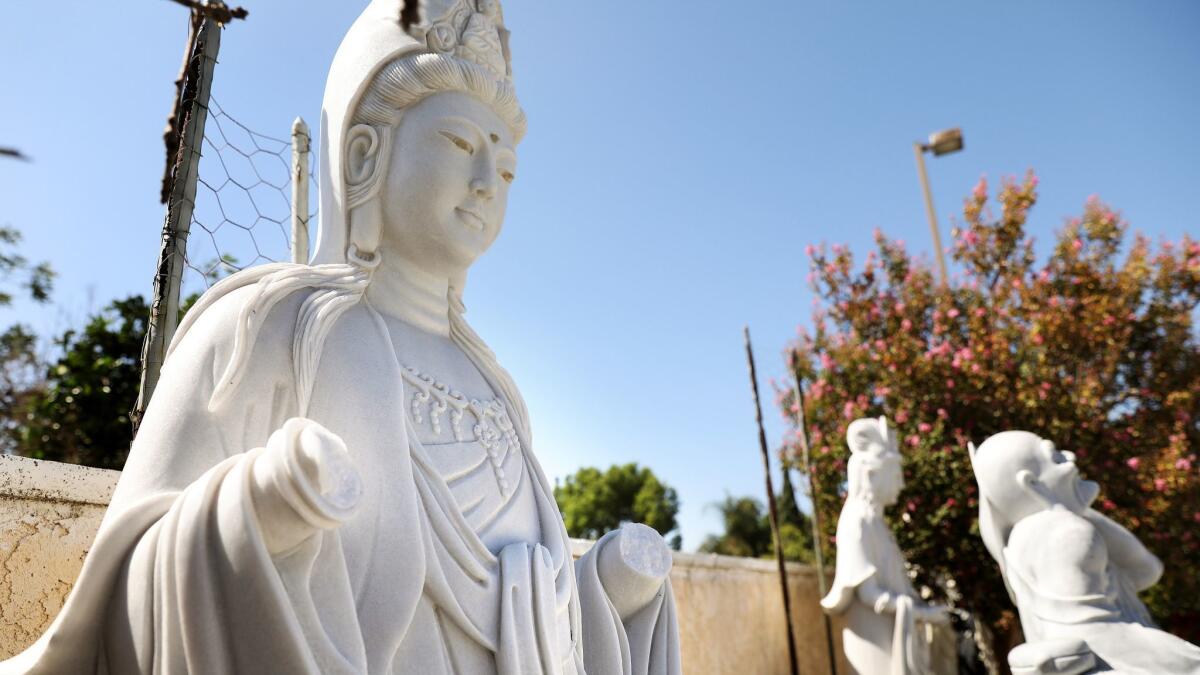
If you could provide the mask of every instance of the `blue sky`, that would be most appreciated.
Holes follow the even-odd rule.
[[[931,249],[910,143],[948,125],[964,128],[967,150],[928,164],[944,235],[975,180],[1038,171],[1042,193],[1030,227],[1043,242],[1094,193],[1122,211],[1135,228],[1161,238],[1200,233],[1200,40],[1200,5],[1184,0],[1139,3],[1108,0],[992,3],[924,2],[665,1],[626,3],[506,0],[518,90],[530,120],[504,234],[473,270],[466,297],[471,319],[518,381],[531,407],[536,450],[550,476],[562,477],[579,466],[638,461],[679,489],[685,549],[720,527],[710,503],[727,493],[762,495],[761,474],[741,341],[743,323],[754,331],[762,379],[783,375],[782,350],[812,313],[803,249],[807,243],[843,242],[863,256],[876,226],[921,252]],[[24,230],[28,257],[49,260],[60,273],[55,307],[6,309],[1,323],[24,320],[47,332],[64,329],[115,297],[149,292],[163,214],[157,196],[163,161],[161,135],[186,29],[186,11],[165,0],[129,0],[118,5],[71,0],[7,6],[0,31],[0,144],[21,147],[35,162],[0,161],[0,221]],[[258,132],[285,137],[297,114],[316,124],[328,61],[363,3],[246,0],[251,17],[226,29],[213,93],[231,115]],[[776,445],[785,429],[776,409],[767,408],[768,435]]]

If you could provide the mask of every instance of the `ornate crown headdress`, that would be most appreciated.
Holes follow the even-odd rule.
[[[451,55],[474,63],[485,68],[499,79],[511,82],[512,74],[508,41],[509,33],[504,26],[502,10],[498,0],[426,0],[419,5],[420,22],[408,27],[409,34],[416,40],[424,43],[430,52]]]
[[[356,109],[370,88],[376,75],[387,65],[405,57],[427,58],[425,54],[459,61],[477,68],[481,75],[492,78],[511,93],[512,74],[508,31],[505,27],[499,0],[372,0],[347,33],[332,62],[327,81],[322,113],[320,189],[320,235],[313,258],[316,263],[343,262],[345,258],[347,231],[347,197],[340,150]],[[521,127],[515,131],[518,138],[523,130],[523,115],[517,109]]]
[[[886,415],[878,418],[864,418],[856,420],[850,424],[847,430],[847,443],[853,456],[859,455],[873,459],[896,451]]]

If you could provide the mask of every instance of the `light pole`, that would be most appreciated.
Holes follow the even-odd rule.
[[[927,143],[915,142],[913,145],[926,207],[939,266],[940,278],[943,285],[947,282],[947,270],[930,188],[924,161],[924,153],[928,151],[935,156],[940,156],[963,150],[964,144],[961,130],[957,127],[936,132],[930,135]]]

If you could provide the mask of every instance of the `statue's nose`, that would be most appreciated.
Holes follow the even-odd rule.
[[[496,189],[495,182],[479,178],[471,180],[470,187],[472,194],[482,199],[490,199],[494,197]]]

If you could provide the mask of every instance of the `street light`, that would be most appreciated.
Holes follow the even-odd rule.
[[[942,285],[947,282],[947,270],[928,179],[923,156],[925,152],[931,152],[935,157],[963,150],[964,144],[961,130],[957,127],[936,132],[930,135],[927,143],[915,142],[913,147],[916,159],[934,244],[936,251]]]

